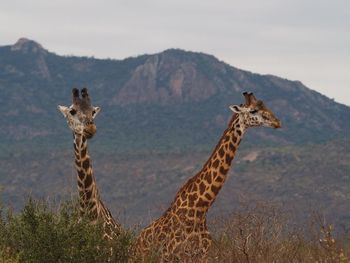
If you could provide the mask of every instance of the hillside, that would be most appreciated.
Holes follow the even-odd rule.
[[[94,103],[102,107],[102,113],[97,121],[100,133],[99,141],[120,143],[130,139],[136,147],[166,147],[185,147],[189,144],[205,146],[223,130],[230,115],[229,105],[242,102],[242,91],[251,91],[266,102],[286,124],[282,130],[273,133],[264,129],[254,130],[251,141],[259,143],[282,143],[286,144],[325,141],[332,138],[350,136],[350,108],[335,102],[320,94],[305,87],[301,82],[282,79],[274,76],[255,74],[232,67],[210,55],[171,49],[158,54],[148,55],[120,60],[105,60],[82,57],[62,57],[48,51],[36,42],[21,38],[15,45],[0,47],[0,83],[1,101],[0,116],[2,120],[0,134],[5,141],[24,141],[34,139],[48,143],[55,142],[59,139],[66,140],[67,130],[62,121],[61,116],[57,114],[56,105],[69,103],[71,87],[89,86],[93,97]],[[178,131],[172,127],[181,127]],[[261,140],[269,136],[269,140]]]
[[[136,221],[157,215],[169,202],[179,186],[199,169],[209,155],[231,116],[229,105],[243,102],[242,92],[247,90],[264,100],[282,121],[284,127],[279,130],[261,129],[251,130],[245,138],[234,169],[215,206],[216,211],[233,209],[238,196],[282,202],[300,208],[301,214],[311,207],[320,206],[340,224],[348,223],[349,197],[347,187],[350,179],[349,168],[350,109],[306,87],[300,81],[291,81],[274,76],[256,74],[235,68],[207,54],[172,49],[156,54],[118,60],[60,56],[49,51],[36,42],[26,39],[21,39],[13,45],[0,47],[0,137],[0,185],[4,186],[3,195],[4,202],[20,208],[24,194],[31,193],[36,196],[66,198],[75,191],[74,169],[72,163],[72,137],[64,120],[55,108],[59,104],[68,104],[72,87],[88,86],[94,103],[103,109],[97,118],[98,133],[90,144],[97,180],[104,197],[113,209],[122,213],[125,220],[131,217]],[[306,199],[310,202],[299,202]]]

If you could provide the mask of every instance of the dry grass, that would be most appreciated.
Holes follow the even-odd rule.
[[[212,222],[214,235],[213,245],[210,254],[209,262],[219,262],[236,263],[234,262],[258,263],[267,262],[265,263],[279,262],[283,263],[292,262],[311,262],[316,263],[337,262],[341,263],[350,262],[350,255],[349,247],[346,246],[348,240],[339,237],[336,239],[334,235],[334,227],[326,223],[321,216],[314,214],[310,223],[302,227],[296,225],[294,216],[289,212],[284,211],[272,205],[260,203],[253,207],[245,206],[223,220],[218,218]]]

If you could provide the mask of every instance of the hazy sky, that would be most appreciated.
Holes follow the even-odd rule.
[[[64,55],[77,55],[94,56],[100,58],[122,58],[148,53],[155,53],[170,48],[178,48],[209,53],[234,66],[254,72],[272,74],[293,80],[301,80],[305,85],[350,106],[350,0],[248,0],[242,1],[228,0],[111,0],[0,0],[0,45],[13,44],[19,37],[26,37],[35,40],[51,51]]]

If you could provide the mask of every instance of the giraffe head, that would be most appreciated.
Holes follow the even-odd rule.
[[[59,105],[58,108],[65,118],[66,118],[68,125],[72,131],[76,134],[84,135],[88,139],[93,137],[96,132],[96,125],[94,124],[94,120],[100,109],[99,107],[93,107],[90,100],[87,89],[83,88],[81,91],[81,98],[79,95],[79,90],[75,88],[72,91],[72,96],[73,104],[68,107]]]
[[[257,100],[253,94],[254,93],[250,93],[244,92],[243,94],[245,98],[245,104],[237,105],[233,105],[229,108],[234,112],[240,115],[246,127],[253,127],[262,126],[276,128],[280,128],[281,124],[280,120],[276,118],[272,111],[267,108],[261,100]]]

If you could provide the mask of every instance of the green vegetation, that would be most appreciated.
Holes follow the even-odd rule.
[[[346,239],[335,238],[333,232],[333,226],[325,224],[321,217],[315,215],[311,224],[302,228],[298,227],[293,223],[294,217],[272,205],[259,203],[253,206],[242,206],[231,215],[222,219],[211,220],[209,224],[213,237],[213,245],[209,255],[209,262],[331,262],[345,263],[350,259],[349,249],[346,245]],[[46,262],[107,262],[111,257],[111,245],[113,252],[112,262],[127,262],[130,255],[134,234],[126,231],[120,238],[111,242],[102,239],[102,229],[100,224],[94,225],[89,224],[86,219],[78,217],[78,210],[74,202],[68,202],[57,206],[43,201],[35,201],[29,198],[25,206],[19,214],[13,214],[10,210],[0,209],[0,263],[25,262],[37,263]],[[147,262],[158,262],[156,251]]]
[[[73,202],[68,202],[55,207],[53,205],[43,201],[34,201],[30,198],[21,212],[15,215],[9,211],[1,210],[0,229],[0,262],[44,262],[48,263],[53,262],[105,262],[111,257],[110,246],[112,245],[114,254],[112,255],[116,262],[125,262],[128,255],[128,251],[133,235],[127,232],[111,244],[102,239],[102,227],[100,224],[94,225],[89,224],[87,219],[78,217],[76,206]]]

